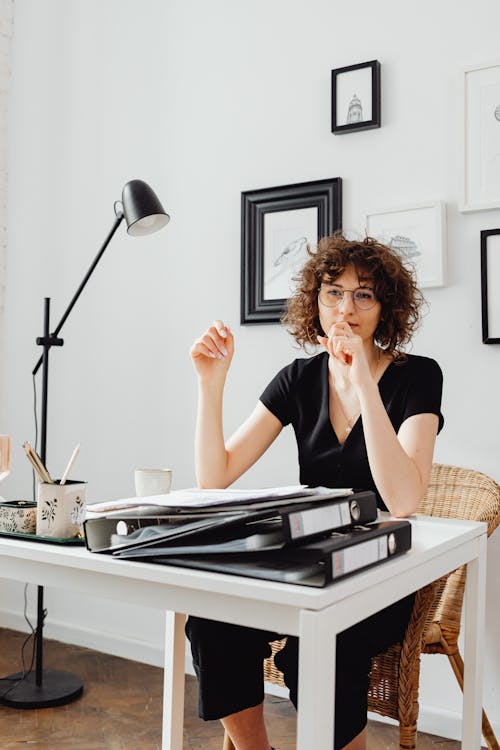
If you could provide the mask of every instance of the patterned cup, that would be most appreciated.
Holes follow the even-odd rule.
[[[38,487],[38,496],[36,530],[37,535],[42,536],[65,538],[69,539],[83,534],[83,523],[86,511],[86,483],[81,481],[69,480],[62,486],[57,479],[54,483],[40,483]]]
[[[34,534],[36,530],[36,523],[37,503],[30,501],[2,501],[0,504],[0,531],[5,532],[12,532]]]

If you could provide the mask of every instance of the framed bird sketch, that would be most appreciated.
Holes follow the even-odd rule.
[[[332,110],[332,120],[331,129],[333,133],[338,134],[381,127],[381,106],[380,63],[376,60],[371,61],[331,70]]]
[[[293,280],[308,258],[307,247],[316,245],[320,238],[331,234],[342,227],[342,180],[338,177],[316,181],[248,191],[241,193],[241,324],[274,323],[280,320],[286,309],[286,302],[293,290]]]
[[[444,286],[446,269],[445,203],[438,201],[366,213],[366,233],[396,250],[403,260],[414,268],[419,288],[439,287]]]

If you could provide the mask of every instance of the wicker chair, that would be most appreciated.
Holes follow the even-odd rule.
[[[403,644],[398,644],[373,658],[369,692],[369,710],[397,720],[400,727],[400,750],[414,750],[416,746],[420,660],[420,653],[438,653],[447,655],[460,686],[463,690],[463,661],[458,648],[458,639],[467,570],[464,566],[417,592],[415,603]],[[491,478],[477,471],[435,463],[425,498],[419,505],[418,512],[426,515],[481,521],[488,523],[489,536],[500,522],[500,486]],[[500,750],[498,742],[483,710],[482,721],[482,732],[489,750]],[[265,663],[265,681],[284,686],[282,674],[276,669],[272,655]],[[225,734],[223,750],[235,750],[229,737]],[[283,647],[284,640],[272,643],[273,655]]]

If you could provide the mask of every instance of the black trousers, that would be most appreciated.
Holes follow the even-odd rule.
[[[199,681],[199,716],[206,720],[218,719],[261,703],[264,699],[263,660],[271,654],[270,643],[284,636],[277,633],[193,617],[189,617],[186,626],[186,633],[191,643],[194,667]],[[414,593],[339,634],[337,639],[336,662],[335,733],[334,750],[340,750],[364,729],[367,722],[367,697],[372,657],[403,639],[414,602]],[[275,657],[275,663],[283,673],[293,703],[297,708],[299,638],[288,637],[285,647]]]

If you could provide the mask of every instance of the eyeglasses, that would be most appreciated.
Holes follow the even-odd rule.
[[[320,303],[328,307],[336,307],[343,301],[345,292],[351,292],[353,300],[356,307],[361,310],[368,310],[374,307],[377,303],[377,299],[374,290],[368,287],[359,287],[353,290],[342,289],[338,287],[322,286],[318,288],[318,298]]]

